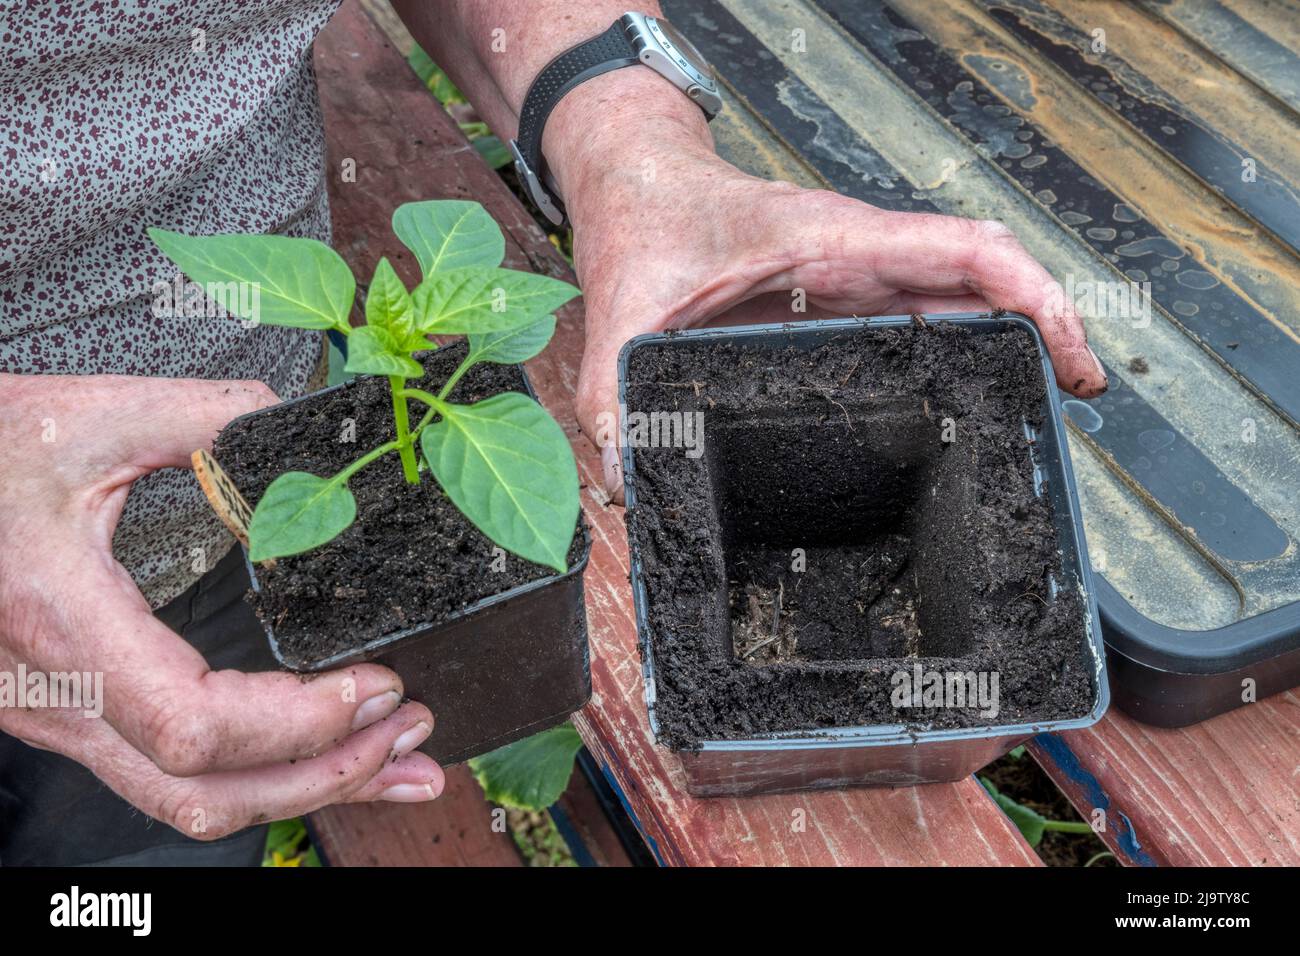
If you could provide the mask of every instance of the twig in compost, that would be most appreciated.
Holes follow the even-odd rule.
[[[854,363],[847,373],[840,379],[839,386],[844,387],[860,365],[863,357],[860,355],[855,358]]]
[[[774,614],[771,635],[771,640],[775,640],[778,634],[780,617],[783,601],[783,578],[778,581],[778,590],[774,605]]]
[[[832,397],[831,391],[828,387],[822,386],[799,386],[800,390],[811,391],[819,395],[832,404],[838,407],[843,413],[850,431],[856,431],[853,427],[851,418],[847,410],[844,405]]]
[[[684,382],[657,382],[656,384],[666,387],[683,388],[692,388],[696,397],[700,397],[700,390],[704,383],[700,381],[691,380]]]

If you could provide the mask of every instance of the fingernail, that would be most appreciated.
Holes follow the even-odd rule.
[[[397,709],[401,702],[401,696],[396,691],[388,691],[370,698],[360,705],[356,711],[350,729],[355,732],[365,728],[387,717]]]
[[[391,759],[395,760],[411,752],[431,734],[432,728],[428,723],[421,721],[400,735],[393,743]]]
[[[1088,350],[1093,360],[1102,383],[1103,392],[1108,386],[1108,378],[1105,369],[1097,355],[1089,345]]]
[[[408,783],[391,786],[382,792],[377,799],[390,802],[406,803],[425,802],[436,798],[437,794],[431,784],[418,784]]]
[[[623,485],[623,479],[618,447],[614,445],[607,445],[602,447],[602,461],[605,487],[608,494],[612,497],[621,490]]]

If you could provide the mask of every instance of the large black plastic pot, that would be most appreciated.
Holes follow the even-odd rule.
[[[733,739],[702,739],[696,749],[677,750],[690,792],[703,797],[867,785],[896,786],[960,780],[1038,733],[1088,727],[1100,719],[1110,702],[1102,634],[1058,393],[1050,360],[1037,329],[1026,317],[1012,314],[995,319],[984,313],[925,317],[930,322],[952,322],[980,335],[1018,326],[1034,339],[1047,386],[1037,434],[1025,425],[1033,459],[1036,494],[1050,499],[1060,555],[1060,573],[1053,596],[1071,590],[1082,595],[1084,611],[1083,634],[1094,695],[1091,710],[1084,716],[1038,723],[1013,723],[936,730],[901,724],[822,728]],[[627,409],[628,360],[640,348],[668,349],[697,346],[701,342],[733,340],[752,348],[816,348],[850,331],[909,325],[910,316],[838,319],[793,324],[710,329],[641,336],[630,341],[619,356],[620,404]],[[623,458],[631,556],[631,574],[650,728],[662,740],[656,708],[656,664],[649,604],[636,531],[640,508],[651,505],[636,501],[634,449],[625,446]]]
[[[370,661],[393,669],[402,679],[406,695],[430,708],[435,717],[435,729],[419,749],[444,765],[456,764],[560,723],[590,700],[591,684],[582,577],[588,558],[591,542],[583,523],[581,553],[565,573],[548,576],[477,601],[435,624],[419,624],[382,636],[356,648],[319,661],[301,661],[284,654],[271,624],[262,622],[275,659],[289,671],[312,673]],[[294,404],[311,402],[320,396],[353,386],[348,382],[236,419],[270,416]],[[261,590],[258,575],[244,551],[253,591]],[[535,398],[525,374],[524,387]]]

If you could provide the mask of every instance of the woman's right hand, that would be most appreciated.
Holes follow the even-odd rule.
[[[443,789],[443,772],[431,758],[412,751],[430,733],[434,718],[424,705],[402,701],[403,686],[394,672],[367,663],[305,679],[293,674],[211,671],[197,650],[157,620],[127,572],[112,556],[112,536],[132,481],[154,469],[187,466],[193,449],[208,448],[220,428],[232,418],[279,401],[261,382],[0,374],[0,672],[103,673],[102,716],[86,716],[81,709],[0,707],[0,729],[32,745],[60,753],[82,764],[138,809],[196,839],[212,840],[257,823],[296,816],[329,804],[381,799],[406,802],[434,799]]]

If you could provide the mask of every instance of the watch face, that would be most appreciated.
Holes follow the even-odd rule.
[[[684,57],[700,72],[707,75],[709,71],[707,60],[690,41],[665,19],[659,18],[654,21],[665,37],[677,50]]]

